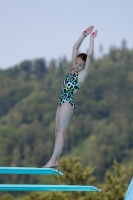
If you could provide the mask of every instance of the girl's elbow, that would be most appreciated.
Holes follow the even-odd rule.
[[[84,81],[85,81],[89,74],[89,70],[86,70],[84,77]]]
[[[92,59],[93,55],[93,53],[88,53],[88,58],[91,59]]]

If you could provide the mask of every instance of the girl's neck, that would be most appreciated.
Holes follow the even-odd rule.
[[[75,69],[73,67],[71,71],[72,74],[76,73]]]

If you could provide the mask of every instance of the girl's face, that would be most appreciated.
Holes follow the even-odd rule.
[[[78,57],[75,59],[74,68],[76,72],[80,72],[85,66],[85,61],[84,61],[79,57]]]

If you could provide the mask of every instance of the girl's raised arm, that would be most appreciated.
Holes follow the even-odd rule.
[[[95,26],[91,26],[87,28],[79,38],[76,42],[73,47],[72,54],[72,62],[74,63],[75,62],[75,58],[76,58],[78,54],[78,50],[81,44],[87,35],[91,33],[94,27]]]
[[[97,35],[98,31],[97,29],[96,31],[92,32],[90,36],[90,42],[88,50],[87,57],[84,69],[79,73],[79,80],[81,81],[79,81],[81,85],[83,82],[84,82],[89,73],[90,69],[90,65],[94,50],[94,39]]]
[[[88,50],[87,58],[84,70],[86,75],[90,74],[89,73],[90,65],[89,67],[90,63],[90,62],[92,58],[94,50],[94,39],[97,35],[98,31],[97,29],[96,31],[91,33],[90,38],[90,42]]]

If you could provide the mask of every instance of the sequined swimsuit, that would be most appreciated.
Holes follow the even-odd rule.
[[[75,108],[76,108],[73,97],[74,93],[78,90],[76,89],[79,89],[78,82],[78,73],[76,72],[72,74],[72,72],[71,74],[72,69],[66,76],[63,82],[61,92],[60,91],[59,106],[60,106],[65,102],[69,102],[71,105],[74,113]]]

